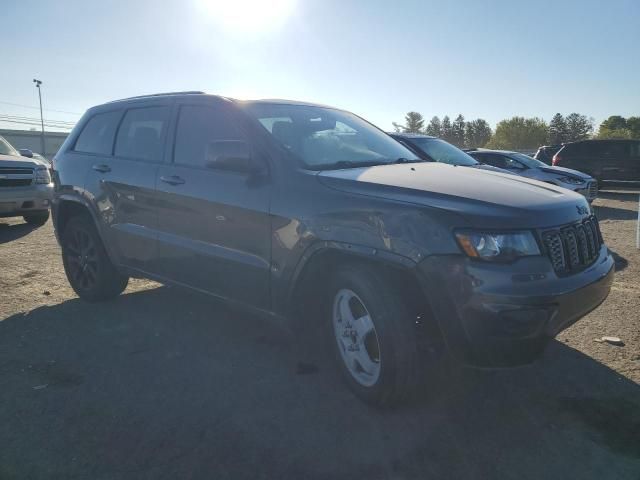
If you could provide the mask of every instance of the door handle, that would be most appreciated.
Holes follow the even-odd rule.
[[[178,176],[172,175],[174,176],[161,176],[160,179],[163,182],[172,185],[180,185],[185,183],[185,180]]]
[[[104,164],[101,164],[97,165],[93,165],[93,170],[94,170],[101,173],[106,173],[111,171],[111,170],[110,166]]]

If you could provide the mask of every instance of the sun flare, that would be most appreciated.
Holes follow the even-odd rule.
[[[296,0],[197,0],[199,8],[208,20],[215,22],[227,30],[242,33],[260,33],[275,30],[282,26],[294,11]]]

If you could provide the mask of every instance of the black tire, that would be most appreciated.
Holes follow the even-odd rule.
[[[22,216],[24,220],[27,224],[35,226],[42,226],[48,221],[49,217],[49,211],[48,211],[31,214]]]
[[[128,277],[121,274],[111,262],[93,222],[88,216],[81,215],[72,217],[67,223],[62,236],[62,252],[64,269],[70,284],[79,297],[90,302],[95,302],[113,299],[123,292],[128,283]]]
[[[415,316],[411,316],[410,309],[397,287],[374,268],[364,265],[354,265],[340,268],[333,277],[330,283],[328,303],[330,333],[338,364],[348,385],[355,394],[365,402],[380,407],[396,405],[408,399],[418,385],[418,352],[415,325]],[[366,386],[357,381],[348,368],[342,355],[340,346],[334,328],[334,310],[339,292],[344,292],[346,288],[356,294],[373,322],[377,339],[377,348],[379,363],[379,375],[372,385]]]

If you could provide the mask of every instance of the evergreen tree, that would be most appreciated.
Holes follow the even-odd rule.
[[[567,116],[565,121],[566,125],[566,141],[574,141],[583,140],[589,138],[593,131],[593,121],[584,115],[576,113],[572,113]]]
[[[442,120],[441,133],[440,139],[441,138],[446,141],[452,143],[453,139],[452,130],[452,125],[449,116],[445,115]]]
[[[422,133],[424,128],[424,119],[420,113],[413,111],[409,111],[405,116],[405,124],[401,125],[394,122],[393,123],[396,132],[409,133]]]
[[[452,127],[452,143],[457,146],[461,148],[465,145],[465,122],[463,114],[459,114],[454,121]]]
[[[556,113],[549,124],[548,136],[548,140],[550,144],[554,145],[558,145],[567,141],[568,135],[567,126],[566,122],[564,118],[560,113]]]
[[[433,116],[426,128],[426,134],[436,137],[441,137],[442,133],[442,123],[438,116]]]
[[[484,147],[491,138],[492,134],[492,131],[488,123],[483,119],[477,119],[466,123],[465,128],[465,147],[472,148]]]

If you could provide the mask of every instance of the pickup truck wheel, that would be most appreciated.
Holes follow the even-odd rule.
[[[379,406],[392,405],[404,400],[412,391],[416,385],[417,361],[417,344],[415,334],[415,318],[412,318],[402,296],[398,292],[395,286],[374,269],[366,267],[346,267],[337,272],[331,283],[330,294],[331,318],[337,360],[347,382],[354,393],[366,402]]]
[[[35,214],[25,215],[23,217],[24,221],[29,225],[40,226],[44,225],[49,219],[49,211],[47,211]]]
[[[70,284],[79,297],[90,302],[102,301],[114,298],[125,290],[129,278],[119,273],[110,260],[92,221],[88,218],[83,216],[76,216],[69,220],[62,236],[62,252],[64,269]]]

